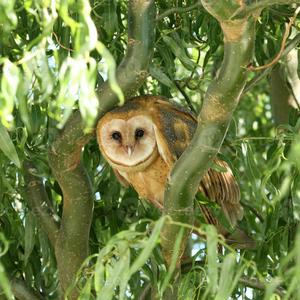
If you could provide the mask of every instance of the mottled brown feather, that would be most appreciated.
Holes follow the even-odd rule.
[[[123,118],[130,118],[137,115],[145,115],[152,118],[155,128],[155,133],[158,150],[163,159],[159,158],[152,164],[159,166],[160,169],[166,169],[161,172],[165,178],[159,178],[159,185],[156,186],[157,191],[150,191],[147,185],[154,184],[153,181],[157,175],[157,170],[152,170],[148,168],[142,174],[126,173],[114,169],[118,179],[124,184],[131,183],[140,195],[140,196],[148,198],[153,204],[161,208],[163,204],[163,199],[151,199],[151,195],[157,193],[163,195],[162,191],[167,179],[166,173],[168,174],[175,162],[182,154],[190,142],[197,127],[197,120],[195,116],[187,110],[178,105],[169,102],[161,96],[140,96],[128,101],[124,106],[115,109],[103,117],[110,118],[123,116]],[[238,185],[227,163],[216,158],[214,162],[228,171],[224,172],[218,172],[213,169],[209,169],[202,179],[198,189],[211,201],[216,201],[223,211],[226,217],[232,226],[236,225],[237,221],[241,219],[243,215],[243,210],[240,204],[240,194]],[[208,223],[219,225],[217,221],[207,206],[201,205],[201,210]],[[139,180],[147,182],[143,185]]]

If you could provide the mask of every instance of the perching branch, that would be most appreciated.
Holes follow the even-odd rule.
[[[253,278],[243,275],[238,279],[239,283],[245,286],[255,289],[259,290],[264,291],[267,289],[267,283],[261,281],[256,278]],[[200,261],[196,261],[194,262],[181,265],[181,271],[184,275],[185,274],[191,271],[191,269],[195,267],[195,266],[204,267],[205,263],[206,262]],[[276,293],[283,298],[286,293],[286,290],[280,286],[278,286],[275,290]]]
[[[39,295],[26,286],[26,284],[23,280],[19,279],[13,279],[11,282],[11,288],[13,295],[17,298],[15,299],[24,300],[41,300],[43,299],[41,295]]]
[[[229,19],[233,12],[238,9],[241,1],[223,1],[201,0],[205,9],[218,20],[222,28],[224,36],[224,56],[222,65],[218,76],[210,85],[205,96],[203,106],[198,119],[198,126],[191,143],[177,162],[174,167],[167,185],[165,193],[164,214],[170,216],[174,221],[193,224],[193,200],[202,177],[210,166],[210,161],[215,157],[219,150],[222,143],[231,119],[233,112],[237,105],[246,81],[246,67],[252,58],[254,48],[255,28],[255,16],[250,15],[245,18],[232,21]],[[173,250],[175,237],[178,235],[179,227],[167,223],[163,232],[162,244],[166,260],[169,262]]]
[[[92,136],[91,134],[84,134],[83,129],[83,123],[79,112],[75,112],[68,121],[49,149],[49,161],[54,174],[63,192],[63,212],[61,226],[58,236],[56,246],[56,255],[61,286],[63,291],[66,292],[67,288],[73,283],[77,272],[88,253],[88,247],[89,233],[92,219],[93,201],[94,196],[88,175],[80,161],[82,149]],[[128,46],[126,55],[117,70],[117,81],[126,96],[133,94],[140,87],[147,75],[147,68],[152,55],[154,40],[155,18],[155,13],[154,0],[129,0],[128,27]],[[109,84],[106,81],[100,88],[98,93],[99,97],[99,109],[98,113],[99,117],[118,103],[118,98],[113,92]],[[77,299],[78,292],[74,290],[68,299]]]
[[[239,279],[239,283],[251,288],[260,290],[265,291],[267,288],[267,284],[262,282],[257,279],[251,278],[246,277],[248,276],[243,276]],[[280,297],[284,298],[286,292],[283,288],[279,287],[278,286],[275,290],[275,294],[276,292]]]
[[[190,6],[186,7],[174,7],[169,9],[165,11],[159,15],[157,16],[156,20],[159,21],[172,14],[179,13],[185,13],[193,10],[198,8],[202,6],[201,1],[197,0],[196,1],[196,3]]]
[[[253,71],[257,71],[272,67],[273,66],[279,61],[282,56],[283,53],[285,48],[287,39],[290,34],[291,28],[300,10],[300,7],[298,7],[295,11],[294,16],[290,18],[290,20],[288,24],[286,25],[286,29],[282,39],[280,50],[274,58],[270,62],[266,64],[261,66],[255,67],[251,65],[248,68],[248,70]]]
[[[271,72],[272,68],[273,67],[266,69],[247,83],[243,91],[243,95],[247,93],[249,91],[263,79]],[[300,43],[300,34],[297,34],[288,44],[283,52],[281,57],[283,57],[285,56]]]
[[[47,235],[52,246],[54,247],[56,242],[59,228],[59,224],[55,220],[53,216],[54,214],[48,204],[49,202],[48,195],[47,195],[41,178],[33,175],[36,171],[35,167],[30,161],[24,161],[24,171],[25,187],[26,197],[31,210],[35,216],[39,219],[39,222],[42,226]]]

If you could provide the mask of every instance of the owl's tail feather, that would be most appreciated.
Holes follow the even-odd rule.
[[[204,205],[200,205],[200,208],[207,223],[215,226],[219,234],[223,235],[227,244],[234,248],[239,249],[254,249],[256,248],[256,244],[254,240],[246,234],[243,230],[238,227],[235,228],[233,232],[229,232],[216,218],[208,207]]]
[[[236,249],[255,249],[256,247],[257,246],[255,241],[250,237],[241,229],[237,227],[232,233],[228,233],[227,235],[224,235],[226,243],[232,247]]]

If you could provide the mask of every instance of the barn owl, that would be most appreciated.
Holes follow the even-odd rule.
[[[190,142],[197,126],[197,120],[191,113],[179,106],[172,104],[162,97],[158,96],[140,96],[128,101],[124,106],[116,108],[105,114],[98,123],[96,131],[98,143],[102,154],[113,169],[119,181],[126,186],[130,185],[136,190],[140,197],[148,200],[159,209],[163,209],[165,187],[171,170],[173,166]],[[218,172],[212,168],[207,171],[199,185],[199,189],[210,201],[216,201],[232,226],[236,225],[237,221],[243,217],[243,209],[239,202],[240,195],[238,186],[228,165],[223,161],[216,159],[214,163],[223,168],[226,172]],[[209,208],[205,205],[201,205],[201,210],[207,222],[218,226],[218,221],[212,214]]]

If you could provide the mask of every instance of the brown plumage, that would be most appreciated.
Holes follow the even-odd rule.
[[[123,106],[108,112],[99,122],[97,126],[97,138],[101,152],[112,167],[119,181],[124,185],[131,185],[138,193],[140,197],[146,199],[161,209],[163,205],[164,190],[171,169],[176,161],[181,155],[190,142],[197,126],[197,120],[189,111],[168,102],[161,96],[141,96],[132,99]],[[229,167],[226,162],[216,159],[214,163],[228,171],[224,172],[218,172],[213,169],[209,169],[199,185],[199,189],[210,201],[216,201],[232,226],[236,225],[237,221],[243,217],[243,209],[239,202],[240,196],[238,185]],[[201,204],[201,210],[208,223],[214,224],[218,227],[219,223],[207,206]]]

